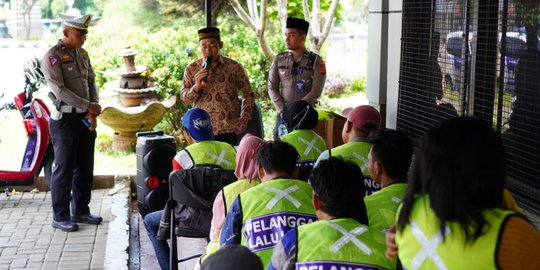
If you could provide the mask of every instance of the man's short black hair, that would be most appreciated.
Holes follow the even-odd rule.
[[[345,161],[340,157],[331,157],[326,160],[321,160],[318,166],[314,168],[309,179],[311,185],[315,194],[320,198],[323,203],[323,211],[335,218],[352,218],[363,224],[368,224],[366,208],[363,200],[366,192],[365,186],[363,181],[364,177],[359,167],[355,164],[349,161]]]
[[[391,129],[379,128],[370,134],[369,141],[372,145],[371,152],[372,157],[375,161],[379,161],[382,165],[387,175],[394,180],[406,180],[412,158],[413,149],[412,142],[405,133]]]
[[[288,143],[287,142],[276,142],[266,142],[260,146],[259,150],[256,156],[257,162],[258,165],[263,167],[266,173],[281,172],[285,172],[289,174],[293,173],[296,167],[296,164],[299,158],[299,155],[297,151],[293,146]]]

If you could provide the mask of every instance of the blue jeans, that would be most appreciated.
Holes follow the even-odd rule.
[[[149,237],[153,245],[156,256],[160,266],[163,269],[169,269],[170,249],[168,244],[166,240],[161,240],[157,239],[157,235],[163,210],[160,210],[147,214],[144,219],[144,224],[147,231]]]

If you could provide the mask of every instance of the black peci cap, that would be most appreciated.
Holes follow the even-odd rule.
[[[198,30],[198,34],[199,40],[210,38],[213,38],[220,39],[220,29],[216,27],[207,27]]]
[[[286,28],[289,28],[301,30],[307,33],[309,28],[309,23],[306,21],[302,19],[290,17],[288,17],[287,20],[286,24]]]

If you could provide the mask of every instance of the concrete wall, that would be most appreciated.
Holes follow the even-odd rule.
[[[369,0],[369,25],[368,48],[367,89],[367,97],[370,104],[379,108],[384,119],[386,127],[395,128],[397,117],[398,86],[400,62],[401,48],[402,0]]]

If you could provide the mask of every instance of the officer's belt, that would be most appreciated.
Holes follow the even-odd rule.
[[[86,111],[86,110],[68,105],[61,105],[59,111],[63,113],[85,113]]]

